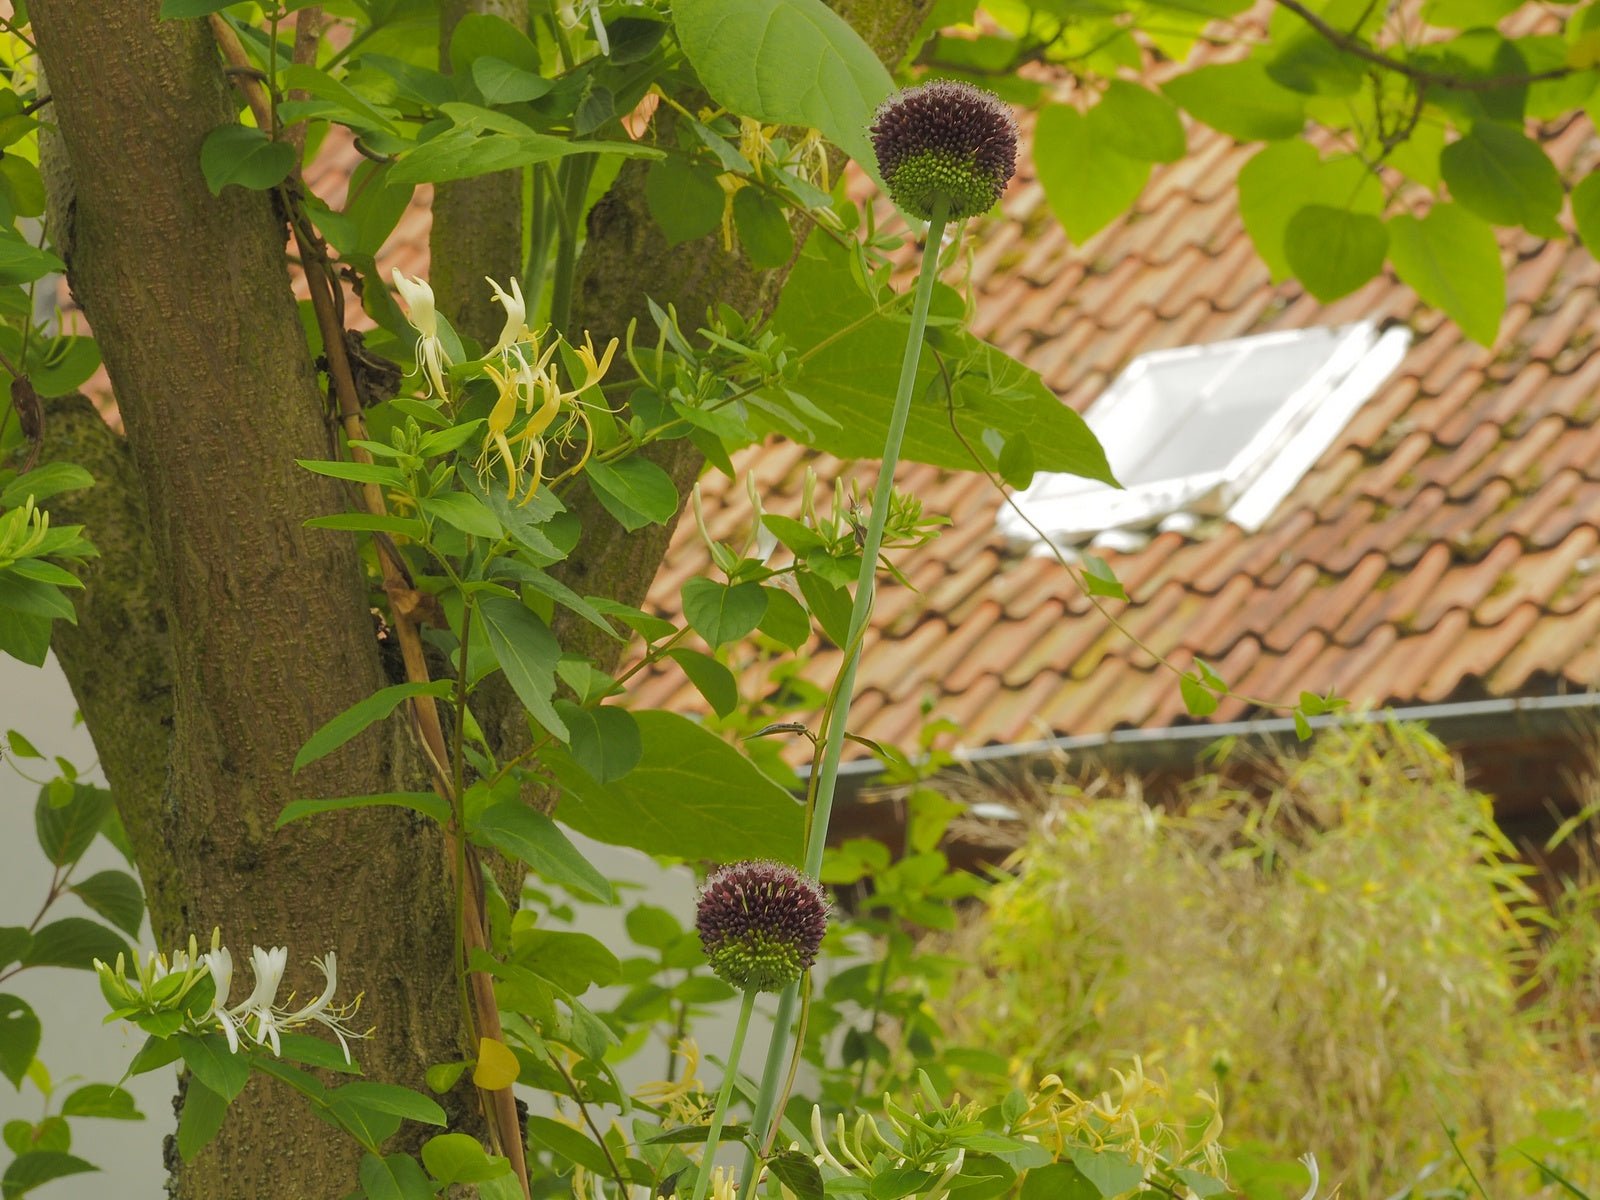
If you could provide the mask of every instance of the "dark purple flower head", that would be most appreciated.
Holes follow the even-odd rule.
[[[719,868],[708,877],[698,899],[696,926],[712,970],[737,990],[778,991],[796,981],[814,963],[826,928],[829,906],[820,885],[802,873],[778,862],[745,861]]]
[[[908,214],[927,220],[939,198],[948,202],[950,220],[979,215],[994,206],[1015,170],[1018,130],[1010,107],[993,94],[961,82],[936,81],[899,91],[878,108],[870,132],[882,177],[896,203]]]

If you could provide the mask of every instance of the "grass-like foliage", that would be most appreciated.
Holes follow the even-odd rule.
[[[1559,887],[1540,880],[1494,824],[1490,798],[1469,789],[1443,746],[1417,728],[1374,726],[1324,734],[1306,756],[1264,764],[1267,786],[1242,792],[1217,775],[1199,781],[1171,809],[1149,805],[1132,783],[1054,784],[986,912],[959,935],[974,967],[946,1015],[959,1037],[1014,1049],[1021,1073],[1091,1083],[1136,1054],[1169,1077],[1174,1097],[1219,1085],[1230,1145],[1284,1164],[1311,1149],[1346,1196],[1466,1192],[1468,1162],[1495,1196],[1565,1188],[1539,1161],[1592,1195],[1600,1172],[1600,1081],[1594,1032],[1600,997],[1600,890],[1584,872]],[[1235,1183],[1269,1196],[1299,1181],[1250,1180],[1249,1153],[1230,1155]]]

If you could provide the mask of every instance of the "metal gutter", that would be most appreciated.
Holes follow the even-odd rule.
[[[1227,737],[1262,742],[1296,739],[1294,721],[1286,717],[1211,724],[1200,723],[1151,729],[1128,729],[1088,735],[1063,736],[954,752],[957,765],[1004,774],[1066,755],[1089,758],[1109,766],[1145,770],[1193,765],[1204,746]],[[1374,723],[1395,720],[1426,723],[1432,733],[1447,745],[1569,733],[1579,727],[1574,720],[1600,713],[1600,691],[1570,694],[1505,698],[1399,707],[1310,718],[1313,729],[1351,722]],[[853,798],[881,774],[880,763],[870,759],[852,761],[841,766],[838,783],[843,798]]]

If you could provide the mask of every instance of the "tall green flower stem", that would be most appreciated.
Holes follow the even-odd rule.
[[[706,1146],[696,1182],[692,1200],[705,1200],[712,1176],[714,1161],[720,1141],[734,1083],[736,1078],[757,991],[754,987],[744,990],[731,1046],[725,1064],[723,1080],[709,1129]]]
[[[936,201],[929,223],[914,297],[909,333],[865,538],[835,706],[827,720],[803,868],[814,879],[820,875],[862,643],[874,601],[877,563],[892,499],[893,481],[908,419],[937,270],[938,258],[950,207],[948,200]],[[800,990],[798,981],[781,993],[751,1127],[764,1146],[768,1129],[781,1115],[774,1112],[780,1081],[785,1074],[786,1058]],[[757,1163],[753,1151],[745,1163],[738,1194],[748,1196]]]

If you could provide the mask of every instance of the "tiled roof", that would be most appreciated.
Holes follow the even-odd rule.
[[[1253,149],[1194,125],[1186,159],[1156,171],[1133,212],[1080,247],[1070,246],[1026,167],[1006,194],[1002,218],[977,233],[974,330],[1035,368],[1066,402],[1083,410],[1133,357],[1145,351],[1365,318],[1412,328],[1410,353],[1257,533],[1219,522],[1190,533],[1162,532],[1136,553],[1105,553],[1132,600],[1110,606],[1141,639],[1182,669],[1202,657],[1242,695],[1291,701],[1303,689],[1337,692],[1359,703],[1402,705],[1591,688],[1600,678],[1600,310],[1600,266],[1575,239],[1547,243],[1511,234],[1502,240],[1510,304],[1494,347],[1476,346],[1387,273],[1341,301],[1322,306],[1294,283],[1273,286],[1239,220],[1234,182]],[[915,588],[885,586],[862,668],[852,730],[881,742],[912,744],[928,704],[972,746],[1189,721],[1174,678],[1098,616],[1055,560],[1020,553],[995,532],[1000,499],[983,479],[910,464],[896,481],[953,524],[936,542],[896,560]],[[792,511],[807,463],[826,480],[842,469],[870,484],[873,474],[775,443],[738,455],[735,466],[755,473],[769,511]],[[652,594],[655,605],[671,613],[682,581],[709,568],[693,526],[683,526]],[[1541,132],[1557,163],[1587,169],[1600,154],[1586,117]],[[713,534],[727,536],[750,519],[743,491],[714,475],[704,483]],[[665,669],[636,687],[638,703],[696,709],[703,706],[683,676]],[[803,674],[821,684],[838,668],[839,650],[820,645]],[[1253,716],[1245,701],[1227,698],[1211,721]],[[747,694],[760,695],[761,674],[750,671]]]
[[[1203,657],[1242,694],[1290,701],[1303,689],[1337,692],[1359,703],[1400,705],[1590,689],[1600,677],[1600,312],[1600,266],[1574,238],[1547,243],[1516,233],[1502,238],[1509,304],[1496,345],[1479,348],[1387,273],[1341,301],[1323,306],[1292,282],[1274,286],[1244,232],[1233,185],[1253,149],[1191,122],[1189,156],[1156,170],[1133,211],[1079,248],[1068,244],[1026,162],[1002,201],[1003,216],[974,230],[975,331],[1035,368],[1064,401],[1082,411],[1138,353],[1256,333],[1366,320],[1409,325],[1415,338],[1401,366],[1357,414],[1257,533],[1224,523],[1159,535],[1135,553],[1105,553],[1132,600],[1110,605],[1134,633],[1180,668]],[[860,674],[852,731],[891,744],[912,744],[927,712],[953,719],[966,746],[1188,722],[1175,679],[1096,614],[1059,564],[1008,545],[995,529],[1000,499],[982,478],[914,464],[901,467],[896,482],[953,523],[935,542],[896,558],[913,587],[884,586]],[[776,441],[735,456],[739,473],[754,472],[768,511],[795,513],[807,466],[829,481],[841,471],[871,487],[873,464],[846,464]],[[674,616],[682,582],[711,568],[692,522],[684,521],[650,596],[651,607]],[[751,522],[743,489],[713,472],[702,485],[712,535],[736,540]],[[703,712],[704,702],[674,665],[635,678],[635,703]],[[1557,165],[1589,170],[1600,154],[1587,117],[1540,131]],[[427,213],[414,205],[379,264],[423,270]],[[812,647],[801,675],[819,686],[831,681],[841,654],[825,642]],[[765,666],[739,663],[747,697],[767,691]],[[1211,721],[1252,716],[1242,699],[1226,699]]]

